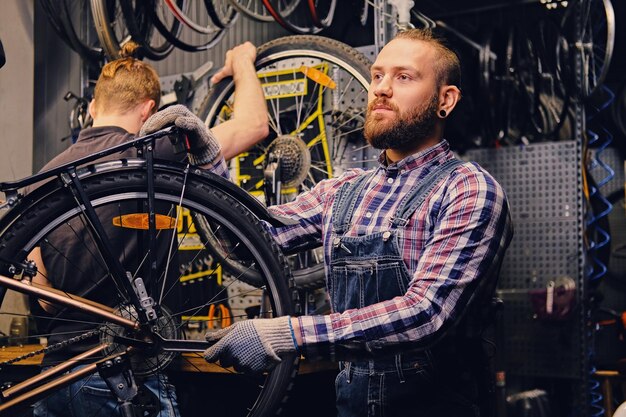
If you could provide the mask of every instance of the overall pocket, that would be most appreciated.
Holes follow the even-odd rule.
[[[389,300],[395,297],[405,295],[410,281],[410,277],[403,262],[401,261],[384,261],[377,264],[370,281],[371,282],[366,291],[376,293],[376,299],[372,302],[379,302]]]

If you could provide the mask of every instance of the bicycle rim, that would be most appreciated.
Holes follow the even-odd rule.
[[[589,98],[597,92],[603,83],[608,73],[613,53],[615,40],[615,15],[611,0],[579,0],[575,2],[570,2],[561,23],[562,28],[568,32],[569,50],[580,50],[580,55],[572,54],[571,58],[580,57],[582,68],[582,79],[580,85],[575,84],[579,96],[583,99]],[[575,11],[580,11],[580,33],[576,32],[578,15]],[[569,65],[574,68],[572,60]]]
[[[161,35],[159,31],[154,28],[152,21],[149,17],[150,13],[145,10],[148,8],[153,9],[163,7],[152,0],[133,4],[133,0],[119,0],[124,19],[125,24],[132,38],[141,45],[141,52],[146,58],[154,60],[161,60],[167,57],[173,51],[174,46]],[[176,19],[168,11],[169,20],[167,24],[169,31],[177,36],[181,29],[180,22]],[[184,7],[184,0],[176,0],[180,7]],[[168,20],[163,16],[164,21]]]
[[[615,38],[615,15],[611,0],[588,0],[583,2],[582,21],[583,67],[583,98],[588,98],[595,94],[603,84],[609,69],[613,53]]]
[[[108,162],[80,172],[82,185],[107,232],[105,238],[117,247],[124,241],[124,250],[118,252],[120,261],[133,278],[142,277],[161,314],[159,334],[165,337],[183,333],[186,338],[202,338],[205,332],[229,324],[224,317],[237,321],[252,317],[272,317],[293,313],[288,289],[289,271],[276,245],[245,206],[206,181],[207,174],[188,174],[169,165],[154,168],[156,218],[155,245],[151,246],[148,238],[150,233],[145,227],[147,200],[147,176],[143,161],[131,160],[124,162]],[[67,188],[54,181],[31,193],[14,211],[3,218],[0,224],[0,259],[21,262],[34,247],[39,246],[48,265],[63,266],[62,270],[90,281],[83,288],[63,278],[54,280],[55,285],[96,302],[108,304],[115,298],[119,315],[136,318],[123,293],[110,284],[104,286],[96,283],[96,276],[106,280],[111,273],[106,256],[93,241],[94,232]],[[229,406],[232,415],[265,416],[276,412],[291,386],[297,363],[296,355],[286,358],[269,373],[256,376],[237,374],[232,369],[212,368],[237,378],[242,391],[241,401]],[[255,270],[263,281],[262,287],[251,287],[214,261],[200,234],[195,229],[193,219],[201,217],[218,227],[223,251],[229,252],[230,261]],[[83,313],[60,311],[55,319],[56,326],[50,326],[50,317],[36,316],[42,335],[64,324],[68,320],[79,320],[84,324],[73,327],[78,333],[101,325],[101,340],[112,341],[114,335],[130,335],[114,325],[97,323]],[[135,374],[142,375],[161,372],[174,357],[168,354],[142,351],[132,356]],[[75,265],[77,245],[84,247],[83,258],[92,260]],[[190,356],[180,356],[177,360],[195,367]],[[124,347],[115,345],[104,353],[111,354]],[[76,245],[62,240],[60,236],[71,236]],[[219,306],[220,315],[211,315]],[[150,259],[157,264],[152,269]]]
[[[221,28],[227,28],[233,25],[236,21],[239,15],[237,9],[233,7],[229,0],[204,0],[205,6],[212,21],[215,25]]]
[[[159,3],[157,8],[148,8],[149,17],[157,30],[165,39],[176,47],[187,52],[197,52],[207,50],[211,48],[219,42],[225,35],[225,29],[217,28],[208,35],[199,35],[190,30],[178,30],[175,32],[171,31],[168,25],[173,15],[170,11],[169,7],[164,3]],[[194,4],[195,8],[192,15],[200,17],[199,4]],[[208,23],[209,16],[203,16],[206,18],[200,23],[205,28],[205,19]],[[184,10],[185,2],[179,9]],[[188,16],[184,14],[178,17]],[[198,36],[201,36],[199,41]]]
[[[311,15],[315,25],[320,28],[325,28],[329,27],[332,23],[334,16],[336,4],[336,0],[307,0]]]
[[[263,197],[263,166],[268,148],[277,138],[303,141],[310,153],[311,167],[302,184],[282,190],[282,201],[288,201],[300,192],[310,189],[321,180],[338,176],[344,171],[354,168],[368,168],[376,164],[378,152],[369,146],[363,138],[362,131],[367,105],[367,90],[369,75],[369,62],[366,57],[354,49],[340,42],[322,37],[304,35],[281,38],[263,45],[259,48],[256,69],[265,91],[270,122],[270,136],[251,150],[233,159],[232,163],[236,181],[240,186],[258,197]],[[234,83],[231,79],[225,79],[216,85],[205,99],[199,110],[199,115],[210,127],[225,121],[231,112]],[[313,253],[308,259],[317,259],[313,266],[292,260],[297,287],[323,286],[325,271],[316,264],[322,261],[321,256]],[[309,76],[319,80],[314,82]]]
[[[268,10],[260,1],[256,0],[229,0],[233,7],[248,17],[254,20],[262,22],[271,22],[275,19],[270,15]]]
[[[123,14],[121,7],[117,0],[91,0],[91,11],[98,38],[107,56],[112,60],[120,58],[120,47],[125,43],[131,39],[131,35],[124,21]]]
[[[278,23],[286,29],[297,34],[314,34],[321,31],[323,27],[317,27],[315,23],[309,7],[308,0],[262,0],[264,5],[268,11]]]
[[[46,12],[52,25],[55,30],[66,43],[84,59],[93,62],[98,62],[102,59],[103,51],[100,47],[89,42],[82,30],[80,25],[81,19],[86,17],[85,12],[87,9],[86,0],[73,2],[68,4],[69,0],[57,1],[42,0],[41,3],[43,8]]]
[[[204,17],[205,10],[200,11],[196,8],[188,8],[188,10],[183,10],[172,0],[164,0],[165,3],[177,20],[178,20],[187,27],[198,33],[205,34],[214,34],[218,29],[214,26],[212,21],[207,20],[206,25],[203,21],[202,23],[195,21]]]

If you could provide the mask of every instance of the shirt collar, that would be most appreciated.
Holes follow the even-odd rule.
[[[411,170],[425,166],[437,161],[443,162],[451,157],[450,144],[444,139],[435,145],[417,153],[410,155],[403,159],[394,163],[387,165],[385,150],[380,154],[379,159],[380,168],[386,171]]]
[[[115,133],[126,134],[132,136],[131,134],[127,132],[124,128],[117,126],[101,126],[97,127],[92,127],[81,130],[76,142],[93,139],[101,136],[108,135]]]

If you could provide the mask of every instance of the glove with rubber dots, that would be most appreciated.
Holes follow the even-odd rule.
[[[228,327],[215,332],[207,332],[206,337],[207,341],[216,343],[204,351],[204,358],[209,362],[220,361],[220,365],[224,367],[232,367],[239,372],[261,372],[272,368],[281,362],[281,357],[298,351],[289,316],[268,319],[255,319],[238,322]]]
[[[220,155],[221,149],[219,143],[205,124],[199,118],[183,105],[179,104],[165,108],[149,117],[143,125],[139,133],[142,136],[155,132],[169,125],[175,125],[186,134],[190,144],[189,157],[191,163],[197,165],[205,165],[213,163]]]

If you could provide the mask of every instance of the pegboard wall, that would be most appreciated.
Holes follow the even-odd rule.
[[[581,377],[582,333],[580,326],[580,294],[579,287],[582,282],[583,248],[582,243],[582,199],[579,149],[575,141],[568,141],[495,149],[473,150],[467,153],[467,159],[477,162],[493,175],[505,189],[510,205],[515,234],[504,260],[497,293],[505,301],[501,323],[504,337],[499,343],[503,346],[507,373],[518,375],[576,378]]]

